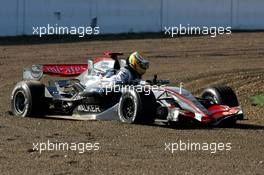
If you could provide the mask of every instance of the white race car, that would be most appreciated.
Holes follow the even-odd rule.
[[[105,53],[106,57],[98,58],[93,61],[89,60],[87,64],[67,64],[63,65],[59,64],[34,65],[30,68],[24,69],[23,76],[23,81],[17,83],[13,90],[11,98],[11,108],[13,115],[22,117],[29,116],[39,116],[60,118],[82,120],[117,120],[128,123],[151,123],[158,120],[168,123],[196,123],[208,125],[233,124],[238,120],[243,119],[243,112],[239,104],[236,96],[234,92],[230,87],[224,86],[211,87],[206,89],[199,99],[186,90],[181,87],[166,86],[169,82],[166,80],[158,80],[156,75],[153,80],[144,81],[140,80],[127,85],[121,83],[113,85],[104,77],[110,77],[118,72],[120,68],[125,65],[125,60],[118,60],[117,56],[123,53]],[[68,80],[50,80],[46,85],[41,82],[41,78],[45,75],[68,77]]]

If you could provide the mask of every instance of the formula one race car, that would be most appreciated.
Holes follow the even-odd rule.
[[[123,53],[113,53],[107,52],[106,57],[95,59],[94,61],[88,60],[87,64],[57,65],[34,65],[30,68],[24,69],[23,76],[23,81],[17,83],[13,90],[11,98],[11,108],[13,115],[22,117],[29,116],[40,116],[81,120],[118,120],[127,123],[151,123],[157,120],[167,123],[198,123],[208,125],[233,124],[238,120],[243,120],[243,113],[236,96],[234,92],[230,87],[222,86],[210,87],[204,90],[201,97],[196,97],[181,87],[168,86],[169,80],[159,80],[154,75],[154,79],[145,81],[137,80],[128,85],[120,84],[111,84],[104,78],[114,76],[121,67],[125,66],[125,60],[118,60],[117,56]],[[54,76],[71,77],[66,80],[51,80],[45,85],[40,81],[44,74]]]

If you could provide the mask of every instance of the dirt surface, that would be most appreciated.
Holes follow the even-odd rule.
[[[264,115],[264,108],[250,105],[249,96],[264,92],[264,33],[235,33],[230,36],[220,36],[216,38],[205,37],[185,37],[170,39],[163,38],[159,39],[137,39],[102,41],[85,41],[62,44],[50,43],[52,44],[4,45],[0,46],[0,135],[0,174],[132,174],[264,174]],[[182,127],[170,128],[158,125],[151,126],[135,125],[128,125],[113,121],[97,122],[89,122],[35,118],[17,118],[9,115],[10,105],[10,94],[16,82],[20,81],[23,67],[27,67],[33,64],[50,63],[85,63],[87,57],[92,58],[99,56],[106,51],[121,51],[126,55],[135,50],[142,51],[151,63],[150,69],[144,78],[151,78],[154,73],[158,74],[159,78],[170,79],[173,85],[178,85],[180,80],[185,83],[185,88],[198,95],[205,87],[215,84],[223,84],[231,86],[236,92],[243,108],[247,119],[234,128],[196,128]],[[39,151],[33,151],[33,143],[42,142],[49,141],[54,143],[58,142],[77,143],[92,143],[99,142],[99,151],[87,151],[81,154],[74,150],[62,151],[43,151],[40,155]],[[210,151],[177,151],[173,153],[166,148],[165,144],[178,142],[217,143],[231,143],[232,150],[217,151],[215,154]]]

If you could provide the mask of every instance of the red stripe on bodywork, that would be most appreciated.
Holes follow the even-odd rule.
[[[181,99],[189,105],[197,111],[195,112],[197,112],[203,115],[204,116],[208,116],[208,115],[195,106],[191,101],[185,98],[185,97],[178,93],[174,91],[168,90],[170,89],[162,88],[160,89],[171,93],[175,95]]]
[[[228,116],[236,114],[241,110],[239,108],[235,107],[230,108],[230,107],[222,105],[215,105],[211,107],[207,110],[211,113],[211,117],[215,119],[217,119],[221,118],[225,116]]]
[[[95,64],[101,61],[110,60],[114,60],[111,58],[107,58],[101,57],[103,58],[97,58],[94,60],[94,64]]]

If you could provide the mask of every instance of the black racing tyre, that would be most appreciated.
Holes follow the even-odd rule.
[[[37,81],[22,81],[18,83],[17,83],[12,92],[11,101],[11,110],[14,116],[24,117],[29,116],[40,116],[44,115],[47,111],[48,107],[45,96],[45,85],[44,85]]]
[[[207,99],[208,99],[215,104],[222,105],[226,105],[230,107],[234,107],[239,106],[239,105],[236,94],[235,93],[230,87],[226,86],[213,86],[215,87],[210,87],[204,90],[202,94],[202,98]]]
[[[121,97],[119,103],[118,112],[119,118],[122,122],[132,124],[132,123],[145,124],[150,124],[154,122],[157,105],[155,96],[154,95],[152,91],[150,94],[145,94],[144,92],[140,92],[140,93],[134,90],[129,90],[125,92],[124,92]]]

